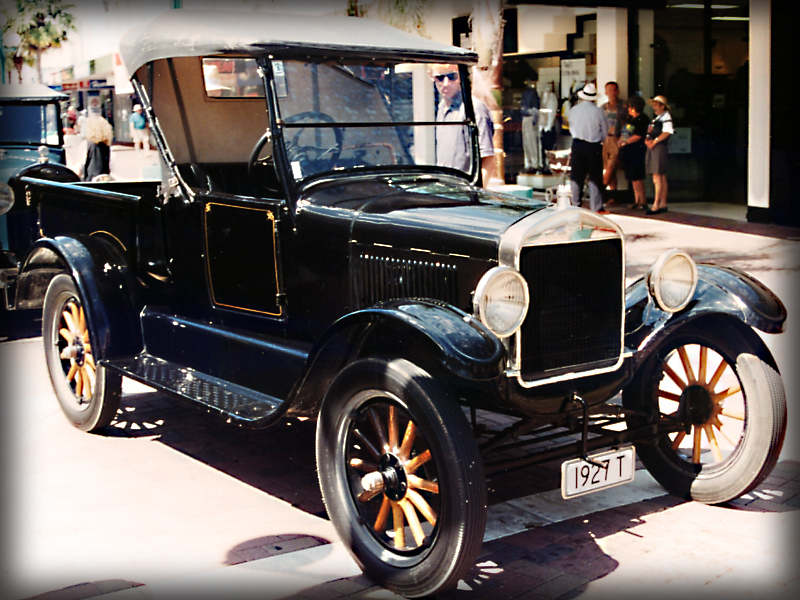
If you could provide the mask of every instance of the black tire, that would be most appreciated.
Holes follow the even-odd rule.
[[[330,519],[362,570],[375,582],[408,598],[430,595],[454,587],[472,565],[483,541],[486,517],[486,488],[481,459],[468,423],[459,405],[425,372],[409,361],[366,359],[352,363],[337,376],[323,402],[317,427],[316,454],[321,490]],[[364,476],[378,481],[383,488],[366,492],[362,484]]]
[[[681,422],[680,430],[661,434],[655,440],[637,443],[637,453],[645,467],[668,492],[681,497],[711,504],[727,502],[752,490],[768,475],[777,461],[784,441],[786,426],[786,403],[783,384],[767,348],[754,332],[737,321],[717,318],[691,322],[677,330],[645,363],[636,378],[622,396],[626,407],[653,412],[649,422]],[[646,420],[631,417],[634,426],[642,426]]]
[[[51,380],[60,405],[68,420],[78,429],[91,432],[106,426],[113,420],[119,407],[121,395],[121,376],[109,372],[97,363],[95,336],[88,325],[82,301],[72,278],[64,273],[55,277],[49,285],[44,302],[42,331],[46,361]]]

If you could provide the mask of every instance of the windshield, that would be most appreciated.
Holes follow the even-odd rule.
[[[44,144],[55,146],[59,146],[59,130],[58,109],[56,104],[38,105],[29,104],[17,105],[0,104],[0,143],[7,144],[39,145]]]
[[[391,169],[410,166],[447,167],[470,177],[473,171],[473,143],[464,105],[459,71],[457,65],[395,64],[376,64],[372,61],[360,63],[313,63],[298,61],[273,61],[272,66],[279,111],[283,126],[283,137],[293,176],[298,180],[337,170],[367,168]]]

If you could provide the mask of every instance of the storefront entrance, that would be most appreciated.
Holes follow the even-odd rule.
[[[669,154],[669,202],[707,202],[747,205],[748,88],[748,0],[734,0],[723,4],[670,2],[638,3],[604,2],[621,13],[628,44],[623,44],[627,62],[616,77],[623,99],[636,93],[648,99],[660,93],[668,98],[676,130]],[[598,73],[609,73],[608,65],[598,64],[597,9],[544,6],[516,2],[514,19],[506,18],[506,27],[515,27],[514,50],[503,57],[502,96],[503,139],[506,183],[517,183],[520,174],[547,169],[544,152],[551,148],[568,148],[571,142],[565,117],[573,92],[585,82],[595,81],[601,94],[606,80],[598,81]],[[523,123],[531,88],[535,88],[540,111],[536,156],[531,159],[529,143],[527,156]],[[537,40],[554,38],[559,34],[564,40],[560,48],[548,48]],[[567,30],[561,29],[569,14],[574,22]],[[652,118],[652,110],[647,106],[647,116]],[[533,31],[537,27],[550,30]]]

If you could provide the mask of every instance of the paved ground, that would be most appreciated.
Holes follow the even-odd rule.
[[[240,430],[137,386],[128,386],[118,420],[102,435],[84,435],[69,426],[59,411],[44,368],[40,338],[12,335],[23,338],[0,344],[0,424],[3,428],[3,525],[0,588],[3,598],[69,600],[103,595],[108,600],[247,598],[278,599],[393,598],[362,576],[342,546],[325,515],[313,466],[313,424],[292,419],[264,432]],[[764,337],[784,374],[790,413],[789,439],[775,471],[755,492],[726,506],[706,506],[669,497],[640,469],[633,484],[571,501],[560,500],[557,463],[490,479],[489,525],[479,560],[469,576],[446,598],[660,598],[665,597],[785,598],[800,591],[796,539],[800,501],[800,454],[798,443],[797,319],[790,319],[787,334]],[[799,314],[796,287],[800,244],[796,231],[776,228],[742,233],[746,224],[715,220],[699,228],[677,211],[646,219],[619,207],[611,216],[626,234],[629,279],[641,274],[663,249],[674,246],[687,248],[695,258],[744,268],[776,290],[794,315]],[[133,150],[115,150],[111,171],[129,173],[132,165],[152,170],[153,162],[131,163]]]

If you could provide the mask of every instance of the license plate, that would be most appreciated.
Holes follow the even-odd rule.
[[[579,459],[575,459],[563,462],[561,470],[562,496],[567,499],[579,496],[629,482],[634,479],[635,465],[635,452],[633,446],[627,446],[616,450],[608,451],[588,456],[592,463]]]

